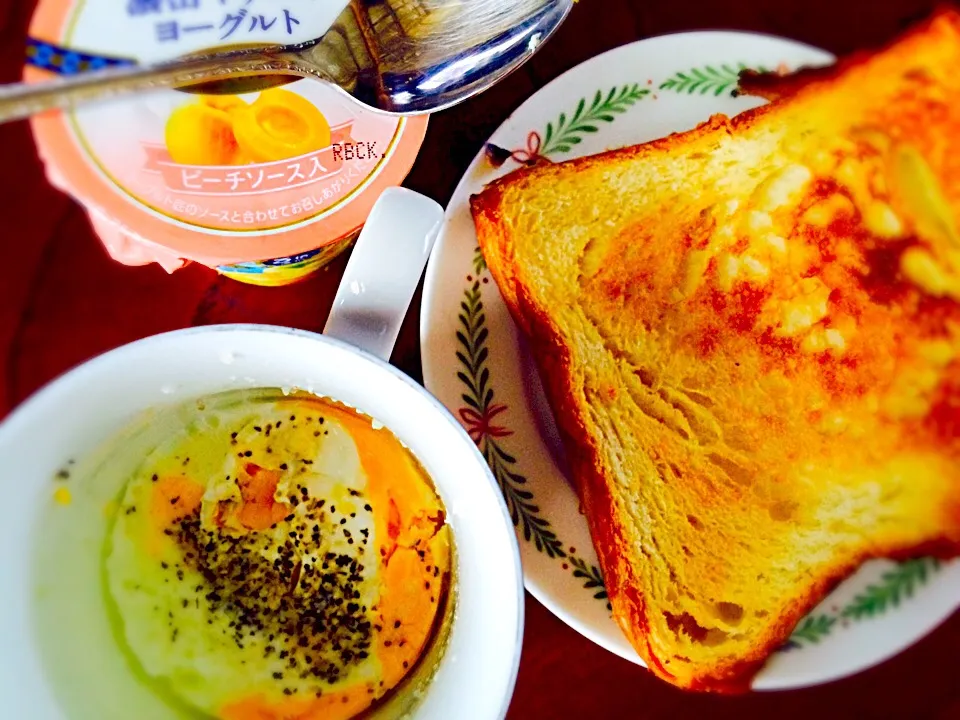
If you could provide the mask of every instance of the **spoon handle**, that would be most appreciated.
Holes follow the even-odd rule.
[[[238,50],[185,58],[151,65],[115,68],[86,72],[64,78],[38,83],[20,83],[0,86],[0,123],[21,119],[46,111],[58,109],[71,109],[82,104],[110,99],[135,92],[154,89],[182,87],[218,80],[254,75],[277,74],[300,74],[284,56],[265,48]]]

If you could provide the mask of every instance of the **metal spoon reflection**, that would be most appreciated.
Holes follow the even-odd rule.
[[[394,114],[423,114],[450,107],[492,86],[525,62],[565,19],[575,0],[353,0],[320,38],[298,45],[249,47],[187,57],[149,65],[93,71],[54,81],[0,87],[0,123],[55,109],[70,109],[83,104],[149,90],[173,88],[208,94],[244,94],[306,78],[328,82],[376,111]]]

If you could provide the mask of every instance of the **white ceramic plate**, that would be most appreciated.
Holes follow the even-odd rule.
[[[481,449],[504,492],[519,537],[527,589],[560,618],[596,643],[633,662],[643,664],[610,617],[598,562],[575,494],[564,474],[562,451],[536,370],[479,253],[467,200],[487,183],[539,155],[555,161],[663,137],[672,132],[690,129],[717,111],[731,115],[763,103],[756,98],[732,97],[738,70],[743,67],[772,69],[832,62],[831,55],[811,47],[771,37],[731,32],[699,32],[667,36],[634,43],[603,54],[567,72],[532,96],[496,131],[459,185],[448,208],[444,228],[428,269],[421,328],[425,385],[457,416]],[[944,620],[960,605],[960,564],[921,559],[905,563],[871,562],[840,586],[798,626],[790,642],[774,656],[755,681],[754,689],[782,689],[818,684],[862,670],[905,649]]]

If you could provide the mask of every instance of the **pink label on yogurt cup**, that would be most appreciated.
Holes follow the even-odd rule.
[[[303,81],[239,96],[203,96],[168,90],[85,107],[75,111],[32,119],[38,147],[51,176],[62,178],[60,185],[130,241],[212,267],[296,255],[330,244],[360,228],[381,190],[403,181],[425,136],[426,117],[393,118],[372,112],[335,89],[313,80]],[[150,62],[237,42],[289,43],[316,37],[342,9],[347,0],[201,0],[194,2],[127,3],[114,0],[40,0],[29,34],[27,80],[34,81],[110,63]],[[246,9],[246,24],[220,26]],[[270,21],[274,12],[291,15],[290,22]]]
[[[234,99],[244,107],[230,114],[207,106],[193,96],[178,92],[161,93],[139,102],[76,112],[73,119],[74,131],[91,160],[121,192],[164,217],[203,230],[243,232],[273,230],[314,219],[348,200],[388,155],[399,127],[397,118],[356,112],[355,107],[321,84],[306,81],[291,87]],[[282,116],[273,129],[268,118],[246,134],[253,136],[247,148],[234,137],[230,119],[242,114],[246,123],[253,124],[261,97],[272,97],[270,111]],[[321,122],[321,136],[310,152],[283,157],[303,131],[296,123]],[[311,119],[298,118],[284,103],[310,103]],[[250,162],[247,151],[276,156],[270,162]],[[204,163],[185,161],[176,155],[209,156]],[[256,143],[261,136],[264,143],[276,143],[278,147],[258,151]],[[134,123],[134,116],[150,113],[152,122]],[[289,143],[276,141],[286,130],[294,140]],[[117,114],[130,121],[116,122]]]
[[[143,148],[146,155],[145,172],[162,174],[165,187],[172,192],[209,197],[265,194],[310,185],[336,177],[344,167],[344,148],[358,145],[351,138],[352,122],[333,129],[331,145],[321,150],[296,158],[269,163],[238,168],[223,166],[184,165],[174,162],[166,146],[144,143]],[[361,159],[378,158],[376,143],[360,143],[364,151]]]

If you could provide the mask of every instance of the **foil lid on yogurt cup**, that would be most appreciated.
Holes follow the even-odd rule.
[[[32,118],[35,138],[51,182],[86,206],[96,231],[116,261],[134,265],[156,262],[171,272],[191,260],[213,267],[295,256],[321,249],[358,231],[383,188],[400,184],[411,168],[426,134],[426,117],[398,118],[372,112],[334,88],[309,79],[283,86],[237,96],[204,96],[173,90],[162,90]],[[340,0],[41,0],[29,30],[25,80],[37,81],[103,67],[164,60],[204,50],[247,44],[289,44],[312,39],[329,27],[346,3]]]

